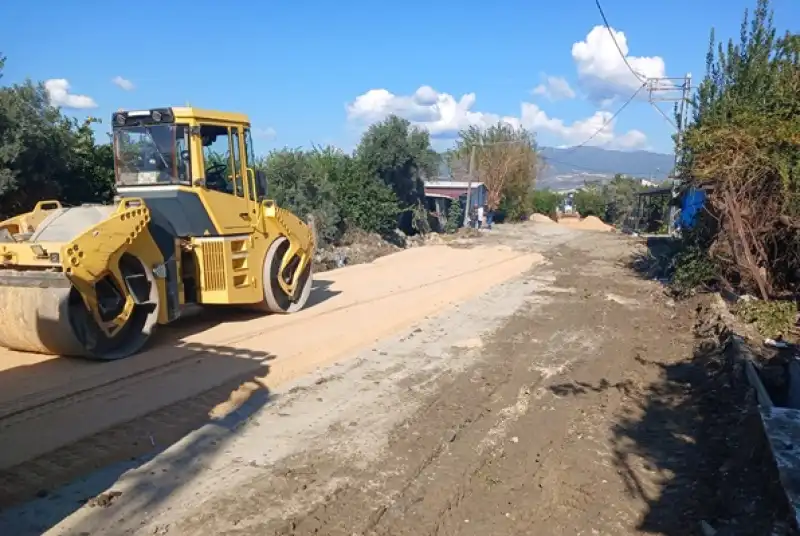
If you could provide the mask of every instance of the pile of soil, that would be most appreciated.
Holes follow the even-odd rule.
[[[538,223],[552,224],[557,223],[547,216],[539,213],[536,213],[530,216],[529,220],[533,222]]]
[[[572,227],[586,230],[610,232],[614,229],[614,227],[603,222],[595,216],[589,216],[583,219],[571,218],[566,218],[560,219],[558,223]]]

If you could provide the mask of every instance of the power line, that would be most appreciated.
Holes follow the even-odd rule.
[[[643,75],[634,70],[630,64],[618,43],[600,3],[599,0],[596,0],[596,5],[599,10],[605,26],[611,38],[623,61],[628,68],[637,78],[642,83],[638,88],[631,96],[601,127],[582,143],[572,147],[567,151],[570,152],[579,149],[587,144],[599,134],[629,105],[644,88],[648,86],[649,80]]]
[[[612,39],[615,46],[628,69],[643,83],[647,83],[647,77],[636,71],[630,64],[627,59],[626,54],[622,50],[617,41],[613,31],[606,17],[599,0],[595,0],[596,4],[604,23],[604,25]]]
[[[621,49],[617,41],[613,31],[603,10],[599,0],[594,0],[604,22],[605,26],[625,64],[632,73],[649,88],[649,95],[648,102],[676,129],[678,137],[679,143],[682,138],[685,125],[685,116],[687,112],[687,105],[689,92],[691,89],[691,75],[687,74],[684,78],[681,97],[677,99],[680,104],[678,115],[681,121],[676,125],[653,100],[653,93],[657,88],[658,82],[671,80],[665,77],[646,77],[635,71],[628,61],[626,56]],[[670,234],[673,231],[675,218],[677,214],[677,208],[673,206],[670,209],[670,217],[669,224]],[[679,160],[679,152],[676,147],[674,159],[673,175],[677,172]],[[673,178],[673,196],[677,194],[676,187],[676,182]]]
[[[566,150],[565,155],[584,146],[587,144],[610,125],[614,120],[635,98],[646,86],[646,83],[643,83],[629,98],[611,117],[604,122],[602,126],[598,129],[588,138],[585,141]]]
[[[665,81],[677,80],[677,78],[660,77],[654,78],[648,77],[634,69],[629,62],[626,55],[620,47],[613,30],[604,12],[599,0],[595,0],[596,5],[604,22],[604,25],[610,36],[620,56],[627,67],[636,78],[649,87],[649,97],[648,102],[658,111],[661,116],[677,130],[680,130],[677,124],[665,114],[663,110],[655,104],[652,94],[657,90],[663,90],[657,86],[658,82]],[[682,89],[688,91],[690,83],[688,75],[682,79],[684,82]],[[681,100],[686,98],[686,93],[684,92],[682,98],[676,100]],[[668,99],[672,101],[677,99]]]

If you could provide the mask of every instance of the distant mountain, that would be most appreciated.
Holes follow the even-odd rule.
[[[540,150],[547,166],[537,182],[537,189],[550,188],[556,190],[572,189],[581,186],[585,181],[610,180],[617,173],[624,174],[660,182],[666,179],[671,171],[674,163],[674,155],[644,151],[623,151],[609,150],[596,147],[585,146],[574,149],[564,149],[545,147]]]
[[[671,171],[674,163],[674,155],[643,151],[623,151],[609,150],[596,147],[585,146],[574,149],[563,149],[548,147],[541,148],[541,154],[547,166],[538,179],[537,189],[550,188],[556,190],[566,190],[580,187],[587,181],[608,181],[618,173],[660,182],[666,179]],[[452,180],[452,173],[443,158],[439,170],[439,180]]]

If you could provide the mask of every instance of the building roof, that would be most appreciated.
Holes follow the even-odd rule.
[[[647,190],[635,193],[636,196],[644,197],[648,196],[669,195],[673,192],[671,187],[665,187],[663,188],[659,188]]]
[[[443,188],[466,189],[469,185],[469,181],[425,181],[423,185],[427,188]],[[474,188],[485,185],[482,182],[472,182],[472,187]]]

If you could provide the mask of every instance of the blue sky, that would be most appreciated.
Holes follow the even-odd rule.
[[[367,123],[394,111],[431,130],[438,148],[449,146],[458,129],[470,124],[488,124],[502,118],[535,131],[542,145],[563,146],[584,142],[632,94],[637,82],[623,64],[606,30],[593,0],[479,2],[475,0],[408,1],[380,4],[363,0],[270,2],[191,0],[116,2],[35,0],[4,4],[0,18],[1,51],[7,58],[3,84],[31,79],[50,82],[51,97],[73,116],[100,116],[107,125],[112,110],[182,104],[248,113],[256,133],[257,151],[329,143],[350,151]],[[690,71],[697,81],[703,74],[710,27],[715,26],[719,37],[737,36],[744,8],[755,6],[755,0],[657,0],[650,2],[607,0],[601,2],[613,29],[623,33],[630,63],[647,76],[681,76]],[[646,100],[645,96],[629,106],[589,144],[626,149],[643,148],[670,152],[672,127]],[[800,30],[800,4],[795,0],[773,0],[778,29]],[[671,118],[671,103],[661,107]]]

